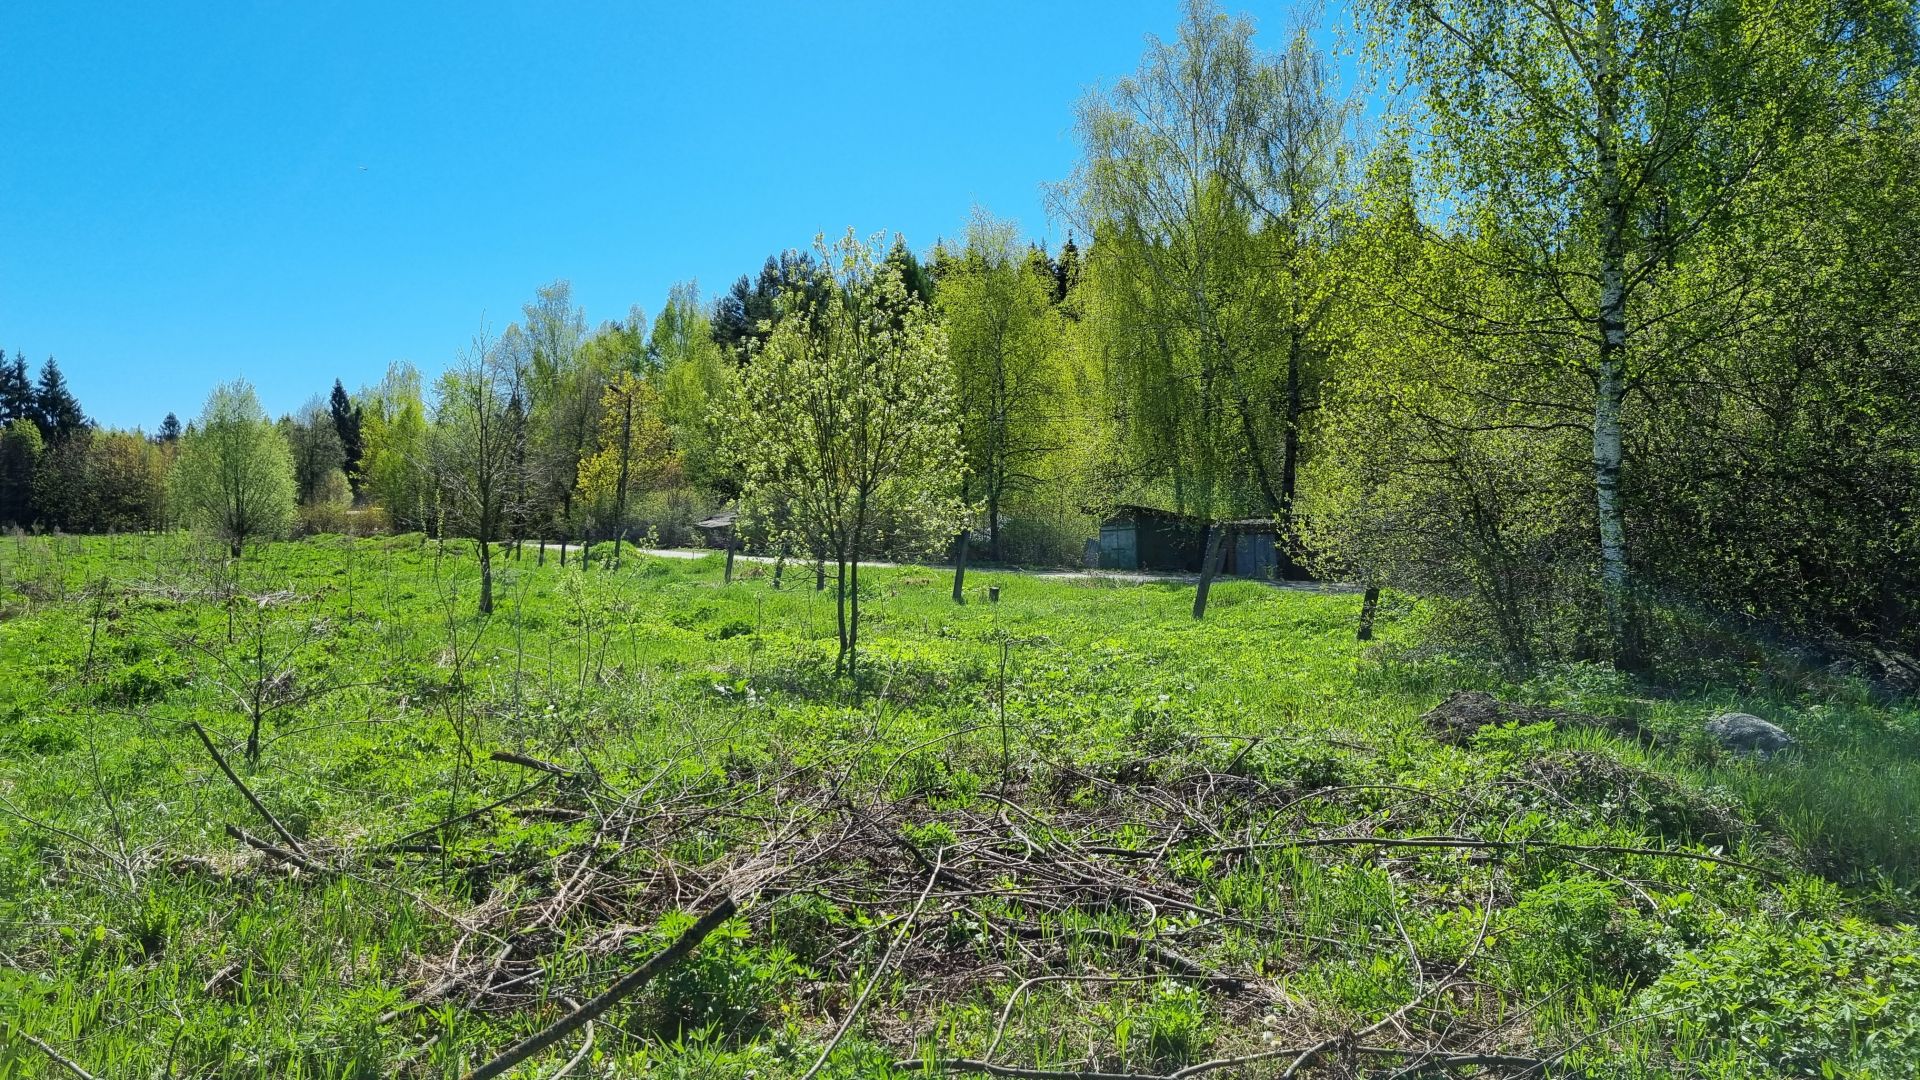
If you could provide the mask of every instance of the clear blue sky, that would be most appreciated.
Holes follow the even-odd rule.
[[[540,284],[566,277],[594,324],[641,305],[651,317],[674,281],[696,279],[710,297],[779,248],[806,245],[817,230],[901,231],[918,251],[960,231],[976,202],[1056,244],[1062,231],[1046,219],[1042,184],[1064,178],[1074,161],[1073,106],[1086,89],[1134,70],[1146,34],[1172,35],[1178,0],[956,3],[474,3],[104,4],[13,0],[0,14],[0,345],[37,365],[54,354],[90,416],[106,425],[155,427],[169,409],[191,418],[214,383],[244,375],[276,415],[343,380],[353,390],[400,358],[437,373],[483,322],[501,330]],[[1260,17],[1269,48],[1282,46],[1289,7],[1278,3],[1228,3]]]

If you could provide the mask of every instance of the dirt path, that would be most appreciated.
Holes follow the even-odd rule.
[[[983,565],[969,565],[969,574],[1012,574],[1043,580],[1103,580],[1133,584],[1197,584],[1200,577],[1198,573],[1148,571],[1045,569],[1017,569]],[[1261,580],[1263,584],[1285,590],[1338,594],[1362,592],[1361,586],[1345,583],[1304,582]],[[632,547],[627,551],[644,556],[692,560],[722,553],[714,549],[655,549]],[[908,566],[935,571],[952,572],[952,564],[903,563],[880,560],[863,562],[862,567],[893,568]],[[771,556],[737,555],[736,561],[771,565],[777,560]],[[564,546],[570,553],[578,553],[577,545],[546,544],[547,549],[556,552]],[[1223,576],[1222,581],[1249,580]],[[789,559],[790,565],[805,565],[801,561]]]

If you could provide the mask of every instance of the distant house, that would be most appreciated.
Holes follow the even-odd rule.
[[[1199,572],[1206,548],[1209,525],[1204,519],[1151,507],[1123,504],[1101,524],[1098,545],[1098,567],[1105,569]],[[1233,531],[1221,568],[1226,575],[1271,580],[1281,575],[1276,545],[1280,529],[1272,518],[1246,518],[1221,523]]]
[[[1232,528],[1232,542],[1227,553],[1223,572],[1238,577],[1269,579],[1278,577],[1279,562],[1276,546],[1278,527],[1272,518],[1248,518],[1225,523]]]
[[[735,548],[739,542],[734,531],[738,516],[737,511],[727,510],[695,523],[693,527],[700,536],[707,547],[717,549]]]
[[[1198,572],[1205,544],[1206,524],[1201,519],[1156,508],[1136,505],[1121,505],[1100,525],[1099,566],[1104,569]]]

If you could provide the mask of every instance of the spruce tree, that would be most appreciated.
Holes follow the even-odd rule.
[[[50,356],[40,373],[34,397],[35,417],[49,445],[63,443],[87,424],[78,401],[70,391],[55,359]]]
[[[25,357],[17,353],[13,361],[7,363],[0,352],[0,427],[16,419],[32,419],[36,414],[33,389],[27,373]]]
[[[360,467],[364,446],[362,434],[362,409],[351,401],[340,380],[336,379],[329,401],[329,411],[344,454],[344,469],[354,494],[358,495],[360,484]]]

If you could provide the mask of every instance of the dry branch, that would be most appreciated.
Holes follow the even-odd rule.
[[[565,778],[575,776],[574,772],[558,765],[525,755],[508,751],[496,751],[490,754],[490,760],[517,765],[521,767]]]
[[[229,836],[276,859],[318,875],[328,875],[332,873],[330,869],[313,861],[303,853],[287,850],[262,839],[253,836],[237,826],[229,824],[225,829]]]
[[[230,767],[205,730],[197,721],[189,720],[189,724],[224,774],[285,843],[304,860],[305,853],[300,844],[278,819],[272,814]],[[230,826],[229,833],[236,831]]]
[[[50,1060],[82,1080],[97,1080],[94,1076],[78,1064],[61,1053],[51,1045],[15,1025],[8,1024],[14,1035],[38,1050]]]
[[[549,1047],[575,1030],[595,1019],[657,975],[689,954],[711,933],[737,912],[732,896],[723,897],[666,948],[577,1009],[468,1074],[466,1080],[490,1080]]]

